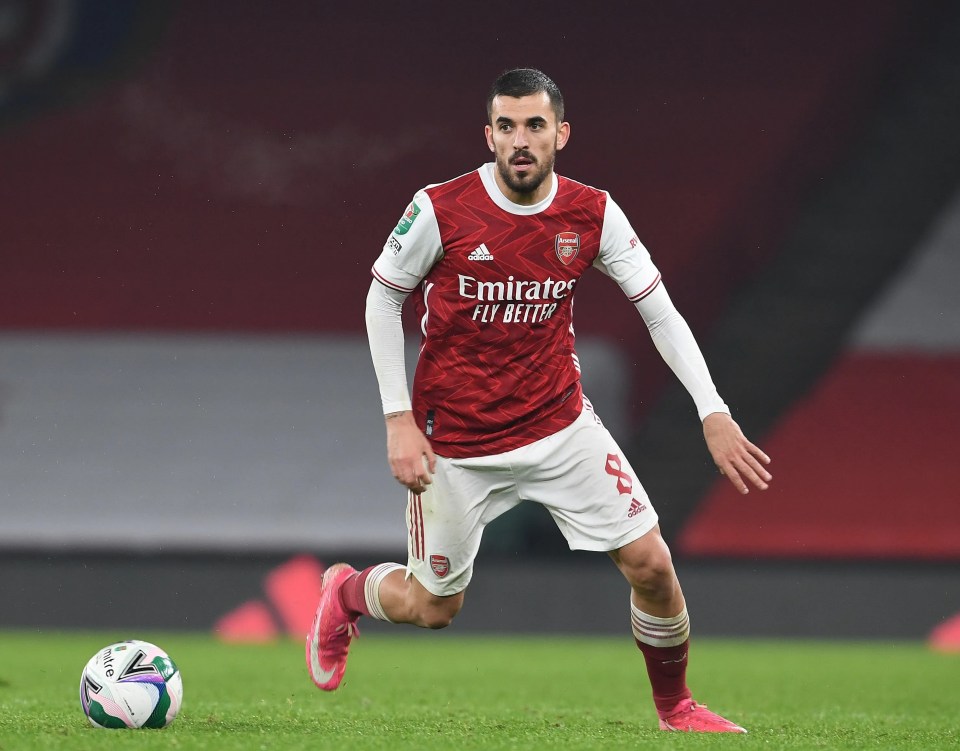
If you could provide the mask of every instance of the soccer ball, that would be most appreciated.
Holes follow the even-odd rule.
[[[131,640],[109,645],[100,650],[88,661],[81,675],[80,700],[85,715],[94,726],[102,728],[164,728],[173,721],[181,707],[183,690],[181,675],[176,665],[164,651],[155,645],[145,641]]]

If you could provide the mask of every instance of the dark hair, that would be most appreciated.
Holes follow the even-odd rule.
[[[559,89],[552,79],[539,70],[530,68],[516,68],[505,72],[499,76],[493,84],[487,98],[487,111],[488,121],[492,121],[492,104],[495,97],[499,96],[522,97],[540,93],[547,93],[558,122],[562,122],[564,117],[564,102],[563,97]]]

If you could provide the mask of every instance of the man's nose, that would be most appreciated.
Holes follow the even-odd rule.
[[[513,147],[518,150],[526,148],[528,145],[528,141],[526,135],[526,129],[522,127],[518,127],[515,132]]]

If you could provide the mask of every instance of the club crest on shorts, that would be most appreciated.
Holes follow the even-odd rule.
[[[567,231],[557,234],[555,241],[555,247],[558,258],[564,265],[570,265],[578,254],[580,247],[580,236],[576,233]]]
[[[432,554],[430,556],[430,564],[431,568],[437,577],[442,578],[448,574],[450,567],[449,559],[445,556]]]

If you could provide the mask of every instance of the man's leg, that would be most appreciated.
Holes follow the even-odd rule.
[[[344,608],[350,616],[365,615],[389,622],[411,624],[422,628],[439,629],[448,626],[461,608],[464,600],[464,591],[448,596],[437,596],[425,589],[414,576],[406,577],[404,567],[397,564],[381,564],[349,575],[341,586],[340,598]]]
[[[673,568],[670,553],[656,526],[641,538],[609,554],[631,585],[631,620],[633,633],[638,646],[644,655],[658,713],[662,716],[691,696],[685,680],[689,639],[689,621],[681,588]]]
[[[454,460],[438,457],[437,470],[428,489],[422,494],[409,494],[406,517],[408,532],[408,558],[406,567],[396,563],[384,563],[359,571],[345,564],[334,564],[325,573],[317,613],[306,643],[306,659],[311,677],[319,688],[332,691],[339,686],[344,673],[350,642],[357,631],[356,622],[363,615],[389,622],[411,624],[425,628],[438,629],[448,626],[461,608],[485,525],[519,503],[508,465],[498,466],[497,457],[483,457],[472,460]]]
[[[684,597],[673,566],[669,550],[656,526],[644,536],[609,554],[631,586],[631,620],[634,637],[645,659],[661,729],[706,732],[746,732],[743,728],[728,721],[694,702],[686,681],[690,628]]]
[[[463,604],[464,591],[448,596],[438,596],[429,592],[412,576],[406,577],[404,567],[394,563],[384,563],[359,571],[343,562],[330,567],[324,574],[318,609],[306,642],[306,659],[311,678],[319,689],[330,691],[337,689],[343,680],[351,640],[360,633],[356,623],[362,615],[393,623],[407,623],[426,628],[439,629],[449,625]]]

